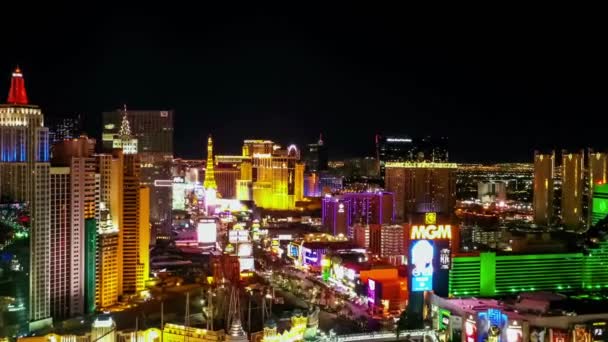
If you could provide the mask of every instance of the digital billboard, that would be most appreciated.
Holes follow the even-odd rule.
[[[201,221],[203,222],[198,222],[197,227],[197,241],[200,243],[215,243],[217,239],[217,229],[215,221]]]
[[[240,259],[239,257],[240,272],[242,272],[246,270],[252,271],[255,270],[254,262],[254,258],[252,257],[241,257]]]
[[[368,284],[368,302],[373,303],[371,304],[375,303],[376,295],[376,284],[374,280],[373,279],[369,279]]]
[[[232,243],[248,242],[250,241],[249,232],[248,230],[238,229],[234,229],[229,231],[229,242]]]
[[[238,244],[237,251],[237,255],[240,257],[248,257],[252,255],[252,244],[250,243],[240,243],[242,244]]]
[[[432,241],[426,240],[415,240],[411,245],[410,254],[411,268],[411,292],[431,291],[433,287],[433,267],[434,247]]]

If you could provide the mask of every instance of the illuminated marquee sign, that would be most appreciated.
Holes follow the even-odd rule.
[[[451,240],[452,238],[451,225],[436,225],[432,224],[430,225],[414,225],[411,227],[410,238],[413,240],[425,240],[446,239]]]

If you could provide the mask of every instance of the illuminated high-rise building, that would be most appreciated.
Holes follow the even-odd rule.
[[[143,186],[139,186],[139,206],[138,210],[139,218],[139,231],[138,242],[139,246],[137,276],[137,286],[136,290],[139,292],[145,289],[145,285],[149,278],[150,270],[150,207],[149,196],[150,188]]]
[[[122,224],[119,228],[119,234],[122,241],[122,294],[135,294],[141,289],[138,280],[143,271],[143,266],[140,259],[140,246],[141,218],[146,215],[141,211],[144,210],[140,204],[142,191],[140,189],[139,179],[140,165],[135,154],[123,156],[123,163],[122,220]]]
[[[50,175],[51,193],[51,254],[50,259],[51,267],[50,296],[51,314],[56,319],[85,314],[94,305],[90,301],[94,296],[95,284],[89,280],[95,273],[95,249],[87,251],[87,229],[94,232],[99,209],[98,194],[99,190],[95,170],[95,160],[92,155],[94,149],[95,141],[84,136],[77,139],[69,139],[55,144]]]
[[[595,219],[593,216],[593,199],[595,196],[595,189],[598,184],[606,184],[608,181],[608,153],[602,152],[595,152],[589,148],[587,157],[588,163],[587,183],[586,186],[588,203],[587,204],[587,227],[594,223]]]
[[[204,182],[202,186],[206,189],[210,189],[217,190],[217,185],[215,179],[214,167],[213,148],[213,141],[210,135],[207,142],[207,159]]]
[[[98,254],[96,268],[96,306],[102,309],[116,304],[119,296],[119,281],[121,260],[119,257],[119,246],[120,244],[118,227],[113,224],[109,211],[104,205],[102,205],[97,238]]]
[[[150,188],[150,214],[151,222],[160,225],[166,234],[170,229],[171,217],[172,191],[168,181],[172,179],[171,168],[173,156],[173,122],[174,112],[170,110],[129,110],[125,113],[130,125],[131,134],[137,141],[137,151],[141,165],[140,174],[141,184]],[[110,112],[104,112],[102,116],[103,124],[103,147],[105,152],[111,152],[113,148],[113,139],[119,132],[124,116],[124,110],[117,110]]]
[[[352,223],[377,224],[390,224],[394,219],[395,212],[394,209],[394,198],[393,193],[377,191],[375,192],[344,192],[341,196],[351,202],[350,220]]]
[[[120,230],[123,220],[123,153],[119,150],[111,154],[97,154],[96,159],[100,182],[100,218],[98,230],[98,254],[96,268],[96,303],[99,308],[106,308],[117,303],[118,296],[122,294],[122,240]]]
[[[455,203],[455,186],[457,165],[453,163],[415,162],[386,162],[385,186],[386,190],[393,193],[395,200],[395,215],[397,220],[403,220],[407,218],[416,218],[425,212],[435,212],[442,217],[452,217]]]
[[[342,196],[327,196],[322,199],[322,222],[324,231],[335,236],[340,234],[347,236],[352,223],[350,214],[352,209],[352,204],[350,199],[343,198]]]
[[[376,151],[376,157],[379,162],[380,174],[381,178],[385,176],[385,164],[388,162],[396,162],[413,161],[415,154],[415,146],[412,138],[406,135],[395,135],[391,136],[375,135]]]
[[[50,165],[49,161],[50,153],[48,135],[48,130],[44,125],[44,117],[39,107],[29,104],[21,71],[18,67],[13,73],[7,104],[0,105],[0,192],[2,196],[14,201],[28,202],[31,219],[30,236],[29,310],[30,328],[34,330],[50,323],[50,211],[49,184]]]
[[[564,150],[562,153],[562,182],[561,205],[561,212],[562,222],[564,226],[570,229],[580,229],[583,225],[583,210],[582,206],[583,198],[584,174],[583,173],[584,151],[577,153],[568,153]]]
[[[597,224],[601,220],[605,219],[608,215],[608,183],[603,183],[599,180],[598,183],[594,185],[593,195],[591,209],[592,207],[591,225],[593,226]]]
[[[385,165],[389,162],[423,162],[448,163],[448,138],[443,136],[436,137],[428,136],[413,138],[406,135],[376,135],[375,139],[377,158],[379,162],[380,174],[381,178],[385,176]]]
[[[589,187],[591,187],[596,184],[603,184],[608,182],[608,153],[602,152],[594,152],[591,148],[588,152]]]
[[[53,120],[49,120],[49,139],[51,146],[56,143],[60,142],[66,139],[71,139],[78,138],[81,133],[81,119],[80,115],[73,117],[65,117]]]
[[[534,159],[534,189],[533,196],[534,222],[539,225],[548,225],[552,223],[554,210],[553,208],[554,192],[554,172],[555,154],[542,154],[538,152],[535,152]]]
[[[72,299],[71,286],[73,280],[77,290],[83,284],[77,272],[74,276],[71,271],[72,262],[77,271],[82,271],[79,266],[78,260],[74,261],[71,257],[71,253],[72,235],[78,235],[78,232],[72,234],[71,227],[72,222],[70,168],[68,167],[51,167],[50,172],[50,182],[51,190],[50,194],[51,216],[51,235],[50,246],[51,250],[50,263],[50,309],[52,317],[59,319],[69,317],[72,310],[71,301],[79,301],[83,298],[77,294]]]
[[[98,305],[105,307],[116,301],[112,294],[117,296],[135,294],[142,290],[149,273],[149,253],[147,247],[150,241],[149,202],[149,188],[140,185],[139,179],[140,165],[137,154],[123,154],[122,150],[116,148],[111,155],[105,154],[97,155],[98,171],[100,175],[100,200],[106,212],[106,218],[101,218],[99,233],[99,266],[97,289],[103,292],[97,296]],[[104,265],[102,259],[108,259],[109,265]],[[112,291],[116,282],[116,292]],[[106,287],[112,290],[106,291]]]
[[[243,160],[241,164],[241,174],[237,182],[237,198],[241,200],[253,200],[256,205],[265,209],[284,210],[295,210],[295,203],[303,199],[304,175],[304,164],[299,162],[300,156],[295,144],[284,149],[268,140],[245,140],[243,148]]]
[[[327,147],[323,139],[322,135],[320,135],[318,142],[311,144],[306,145],[306,149],[304,154],[303,159],[306,165],[307,172],[315,172],[324,171],[328,170],[328,152]]]

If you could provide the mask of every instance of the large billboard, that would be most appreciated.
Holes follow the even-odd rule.
[[[203,222],[198,222],[197,227],[197,241],[200,243],[215,243],[217,239],[217,227],[215,221],[201,221]]]
[[[253,248],[251,243],[241,243],[237,245],[237,255],[240,257],[248,257],[252,256]]]
[[[239,257],[240,272],[246,271],[254,271],[255,269],[254,262],[254,258],[252,257],[241,257],[240,259]]]
[[[429,291],[433,289],[433,267],[434,249],[433,242],[428,240],[417,240],[412,242],[410,250],[411,290],[413,292]]]
[[[249,232],[248,230],[240,229],[233,229],[229,231],[229,241],[230,243],[234,243],[249,242],[250,240]]]

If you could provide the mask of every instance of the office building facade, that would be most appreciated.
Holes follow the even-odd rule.
[[[303,160],[306,165],[306,172],[317,172],[324,171],[328,170],[328,151],[324,141],[322,135],[321,135],[316,143],[311,144],[307,144],[303,156]]]
[[[442,217],[451,217],[453,213],[455,202],[456,163],[409,162],[390,162],[386,164],[385,186],[386,190],[394,194],[395,202],[395,214],[397,221],[420,216],[427,212],[435,212]]]
[[[535,151],[534,160],[534,187],[533,198],[534,222],[539,225],[548,225],[552,223],[554,211],[553,205],[554,195],[554,173],[555,153],[543,154]]]
[[[568,153],[562,150],[562,170],[561,213],[562,223],[566,228],[575,230],[583,228],[584,224],[584,220],[582,204],[583,200],[584,172],[584,152],[574,153]]]
[[[50,120],[49,121],[49,140],[51,146],[64,140],[77,138],[80,136],[82,127],[81,119],[80,115],[72,117],[66,117]]]
[[[375,139],[376,147],[376,157],[379,163],[380,176],[384,178],[386,165],[387,162],[423,162],[446,163],[449,161],[448,145],[448,138],[444,136],[435,137],[431,136],[426,136],[413,138],[406,135],[376,135]]]
[[[30,233],[30,253],[29,308],[30,328],[35,329],[39,328],[50,323],[50,199],[49,195],[50,185],[50,152],[48,134],[48,130],[44,125],[44,117],[41,109],[37,106],[29,104],[21,71],[18,67],[13,73],[7,104],[0,105],[0,194],[13,201],[22,201],[28,203],[31,220]]]
[[[349,221],[353,224],[357,223],[370,224],[389,224],[395,219],[394,202],[394,197],[392,193],[380,191],[376,191],[374,192],[346,192],[341,195],[344,199],[350,202],[351,209],[349,213],[350,217]]]
[[[95,225],[99,215],[99,184],[96,172],[95,160],[93,156],[95,140],[84,136],[74,139],[64,140],[55,144],[53,148],[54,153],[51,162],[51,273],[51,310],[54,318],[61,318],[72,317],[87,313],[93,305],[92,301],[95,289],[94,283],[91,279],[95,273],[95,246],[87,245],[87,228],[89,231],[88,240],[96,237],[90,237],[91,231],[95,231]]]

